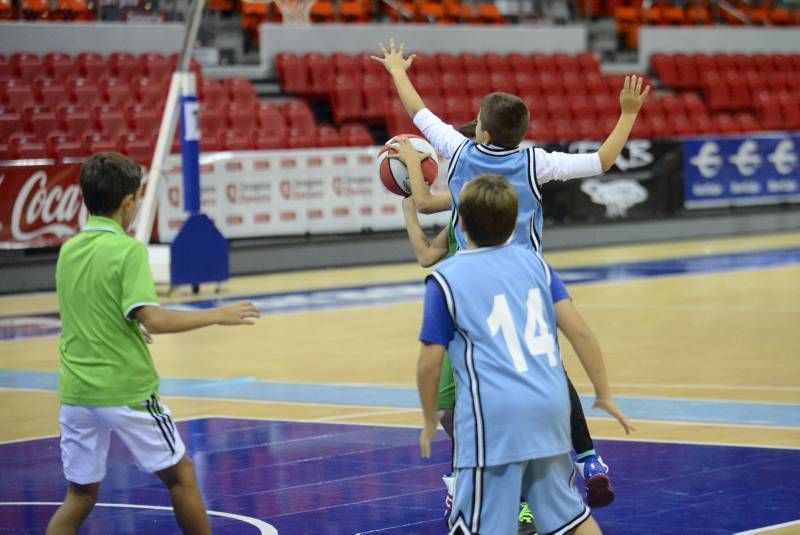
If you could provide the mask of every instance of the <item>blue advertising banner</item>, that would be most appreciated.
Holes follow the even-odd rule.
[[[684,193],[685,208],[719,207],[800,202],[800,165],[798,155],[800,148],[800,136],[787,133],[718,138],[694,138],[683,141]]]

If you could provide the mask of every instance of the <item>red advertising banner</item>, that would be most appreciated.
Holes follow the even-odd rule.
[[[80,164],[56,164],[58,165],[13,166],[0,168],[0,248],[6,249],[57,246],[76,233],[86,220],[88,215],[83,203],[79,184]]]

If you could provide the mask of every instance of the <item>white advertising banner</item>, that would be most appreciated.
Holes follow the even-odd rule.
[[[201,207],[226,238],[235,238],[338,233],[403,229],[402,198],[387,191],[380,182],[376,157],[380,147],[304,150],[221,152],[201,155],[200,165]],[[180,156],[170,156],[165,166],[165,175],[160,185],[157,225],[161,242],[172,242],[185,219]],[[448,211],[440,214],[421,216],[422,225],[446,224],[450,215]],[[432,189],[436,192],[446,191],[446,162],[440,162],[440,175]]]

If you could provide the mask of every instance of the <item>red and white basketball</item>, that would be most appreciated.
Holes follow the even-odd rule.
[[[411,194],[410,181],[408,171],[404,163],[397,159],[388,157],[396,155],[396,151],[387,146],[394,143],[400,138],[408,138],[417,151],[432,155],[421,162],[423,177],[428,184],[432,184],[438,175],[438,161],[435,150],[429,142],[420,136],[409,134],[402,134],[391,138],[381,150],[378,157],[380,178],[385,187],[393,193],[405,197]]]

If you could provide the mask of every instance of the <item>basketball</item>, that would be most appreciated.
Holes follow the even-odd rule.
[[[397,153],[388,146],[401,138],[409,138],[412,144],[417,151],[434,155],[425,159],[421,162],[423,177],[428,184],[432,184],[438,175],[438,163],[435,150],[429,142],[420,136],[409,134],[401,134],[390,139],[381,150],[378,157],[380,178],[385,187],[393,193],[406,197],[411,194],[410,181],[408,170],[403,162],[388,156],[393,156]]]

